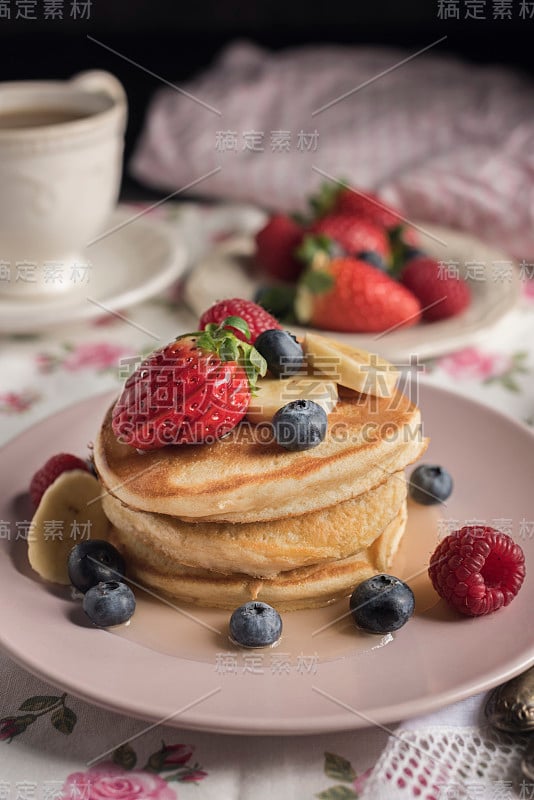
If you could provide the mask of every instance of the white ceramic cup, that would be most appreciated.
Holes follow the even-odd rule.
[[[0,82],[0,294],[37,299],[81,288],[79,264],[85,269],[86,282],[90,280],[90,251],[82,252],[102,230],[116,203],[120,186],[124,134],[127,116],[127,102],[123,87],[113,75],[102,71],[90,71],[77,75],[68,81]],[[2,114],[16,120],[18,115],[37,110],[47,112],[62,111],[73,119],[30,126],[2,127]]]

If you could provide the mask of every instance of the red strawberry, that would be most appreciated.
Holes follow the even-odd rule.
[[[328,215],[316,221],[310,228],[310,232],[314,234],[326,235],[336,242],[350,255],[356,255],[363,251],[371,251],[379,254],[385,262],[389,261],[391,254],[388,235],[383,228],[364,218],[352,216],[348,214],[336,214]]]
[[[391,328],[414,325],[420,319],[420,306],[416,297],[386,274],[364,261],[349,257],[331,257],[319,249],[313,261],[299,282],[295,306],[297,316],[300,322],[324,329],[351,332],[382,332]],[[303,248],[310,245],[309,240],[303,243]]]
[[[257,233],[255,238],[257,247],[256,256],[259,265],[272,277],[285,281],[291,282],[296,280],[302,271],[303,265],[294,257],[294,252],[302,240],[304,231],[300,225],[289,216],[282,214],[274,214],[269,220],[265,226]]]
[[[356,192],[349,189],[341,189],[337,199],[336,210],[341,213],[349,213],[355,215],[360,215],[386,228],[392,228],[402,223],[398,213],[388,206],[375,194],[368,192]]]
[[[432,258],[421,256],[410,260],[401,273],[400,282],[415,295],[421,303],[423,318],[430,322],[445,319],[457,315],[469,306],[471,296],[468,284],[462,279],[448,273],[445,265],[441,265]]]
[[[74,470],[81,470],[91,472],[87,462],[74,455],[66,453],[60,453],[51,457],[34,475],[30,483],[29,491],[31,499],[36,509],[44,493],[49,486],[64,472]]]
[[[323,216],[328,213],[345,214],[364,218],[381,227],[388,229],[399,226],[402,222],[397,212],[386,204],[375,194],[357,189],[353,189],[341,182],[329,182],[322,185],[317,195],[313,196],[310,201],[312,207],[318,216]]]
[[[525,577],[525,561],[523,552],[520,546],[514,543],[511,537],[490,527],[466,526],[450,534],[437,547],[430,560],[429,575],[438,594],[460,613],[471,616],[485,615],[509,604],[517,594]]]
[[[249,342],[253,344],[259,335],[267,329],[281,329],[281,326],[275,318],[259,305],[253,302],[239,298],[218,301],[203,313],[199,322],[199,327],[203,330],[208,324],[213,323],[219,324],[228,317],[235,316],[239,317],[247,323],[250,334]],[[226,326],[233,334],[243,341],[248,341],[241,330]]]
[[[257,376],[265,374],[267,364],[252,345],[242,342],[226,329],[225,324],[248,335],[248,327],[242,319],[234,316],[222,321],[222,325],[208,324],[206,330],[180,336],[172,343],[148,356],[128,379],[112,413],[112,426],[115,434],[120,441],[142,450],[149,450],[173,444],[211,442],[231,431],[246,413]]]

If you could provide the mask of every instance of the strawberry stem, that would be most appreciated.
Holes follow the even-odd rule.
[[[404,267],[406,260],[407,245],[403,237],[405,226],[400,224],[389,229],[388,234],[390,240],[391,252],[391,266],[388,271],[393,278],[398,278]]]
[[[339,249],[334,240],[330,237],[324,234],[309,234],[303,237],[302,242],[295,251],[296,257],[307,266],[311,266],[318,255],[332,257],[337,254]]]
[[[238,338],[229,328],[234,328],[250,339],[251,335],[249,327],[245,320],[237,316],[229,316],[220,323],[209,323],[203,331],[199,331],[192,334],[186,334],[188,337],[192,335],[197,337],[197,346],[207,352],[214,353],[223,362],[233,361],[239,363],[246,372],[250,388],[253,393],[256,388],[258,377],[263,377],[267,370],[267,363],[261,354],[255,349],[253,345]]]
[[[320,218],[334,210],[340,193],[349,187],[349,182],[343,178],[335,182],[328,181],[322,183],[317,193],[309,197],[309,202],[313,215],[314,219]]]

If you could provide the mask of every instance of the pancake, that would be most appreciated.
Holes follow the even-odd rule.
[[[396,515],[406,498],[406,479],[401,471],[393,475],[379,486],[358,497],[321,510],[280,520],[238,524],[225,522],[185,522],[170,516],[132,510],[110,495],[103,496],[104,511],[116,530],[116,536],[129,564],[131,558],[150,563],[153,567],[170,571],[172,565],[198,567],[222,573],[240,572],[259,577],[272,577],[280,572],[326,561],[346,558],[366,548],[377,538]]]
[[[259,580],[243,574],[224,575],[216,572],[173,564],[167,568],[164,562],[155,565],[143,557],[139,559],[128,555],[129,575],[140,584],[177,601],[232,610],[253,598],[269,603],[281,611],[287,611],[324,606],[348,595],[357,584],[375,574],[389,570],[405,529],[407,514],[405,501],[401,509],[374,543],[361,553],[347,558],[284,572],[274,578]],[[120,550],[123,546],[122,536],[111,526],[109,540]]]
[[[275,443],[257,443],[258,428],[242,422],[223,439],[211,444],[170,446],[142,453],[117,441],[111,426],[111,408],[107,414],[95,443],[94,456],[96,469],[105,489],[133,509],[169,515],[185,520],[203,520],[236,522],[240,523],[280,519],[316,511],[356,497],[383,483],[386,478],[418,459],[428,444],[422,435],[419,409],[399,392],[387,399],[341,389],[339,402],[331,414],[325,440],[315,448],[298,452],[288,452]],[[260,429],[268,433],[268,425]]]

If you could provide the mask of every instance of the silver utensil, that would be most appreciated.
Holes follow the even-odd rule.
[[[534,732],[534,666],[530,669],[493,690],[489,696],[485,708],[485,715],[491,725],[498,730],[518,735],[523,735]],[[524,777],[530,781],[534,782],[534,736],[531,736],[521,761],[521,771]]]
[[[493,690],[486,703],[485,710],[486,717],[491,725],[499,730],[511,733],[523,734],[534,731],[534,666],[530,669]]]

